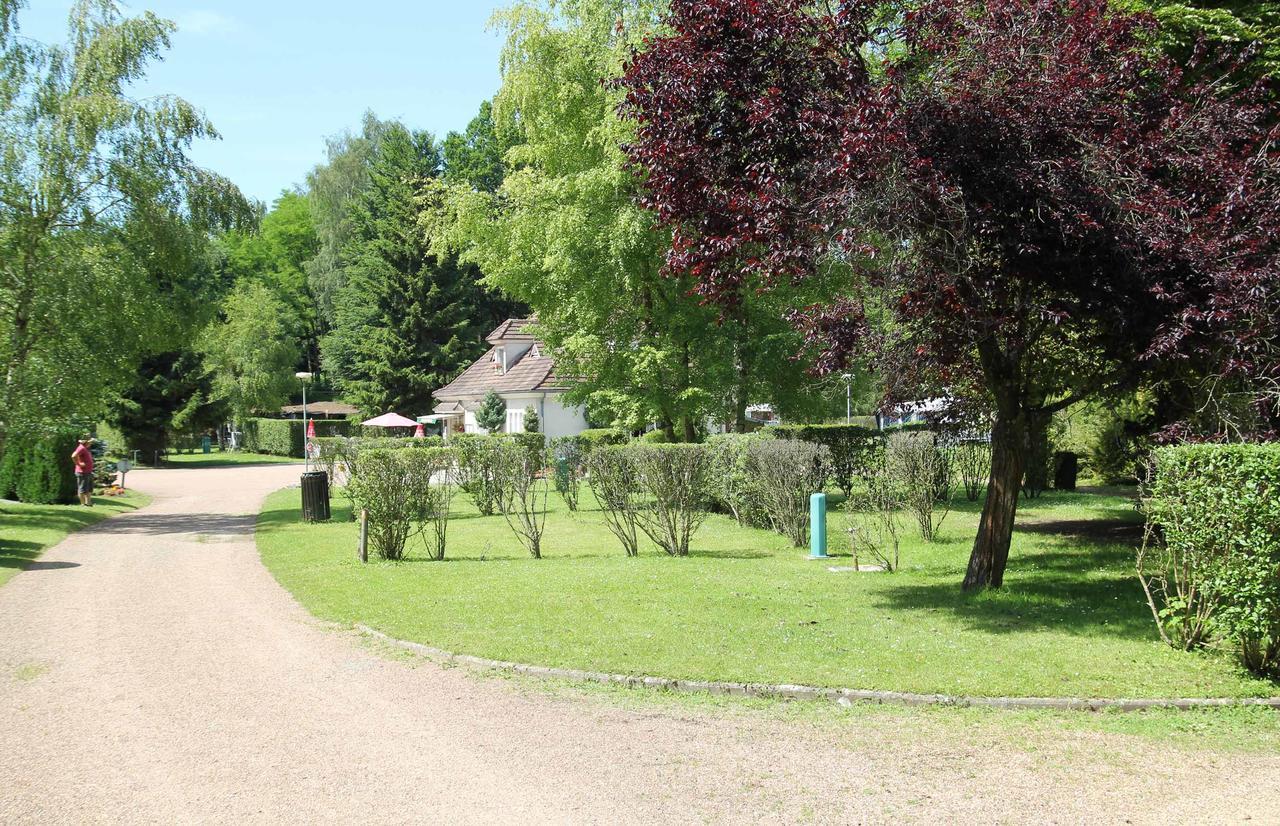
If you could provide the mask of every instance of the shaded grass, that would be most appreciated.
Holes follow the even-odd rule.
[[[20,571],[41,565],[35,560],[49,547],[59,542],[71,533],[109,517],[141,507],[149,501],[147,497],[133,490],[120,497],[94,497],[95,508],[84,508],[78,505],[53,505],[43,506],[9,503],[0,504],[0,586],[5,583]]]
[[[304,464],[302,459],[241,451],[215,451],[209,454],[198,453],[169,453],[164,460],[164,467],[201,468],[228,467],[261,464]]]
[[[304,526],[299,520],[296,490],[270,496],[258,522],[258,544],[267,567],[313,614],[342,623],[362,622],[399,638],[495,659],[675,678],[805,684],[977,696],[1159,697],[1277,695],[1280,685],[1247,676],[1227,654],[1175,652],[1159,642],[1132,570],[1132,546],[1079,534],[1078,524],[1135,524],[1139,518],[1125,498],[1084,493],[1052,495],[1027,503],[1013,547],[1006,588],[969,596],[958,590],[977,521],[977,504],[962,503],[946,521],[938,543],[924,544],[908,532],[901,572],[895,574],[835,573],[770,532],[744,528],[713,514],[695,538],[691,558],[670,559],[649,545],[638,559],[626,559],[594,509],[571,515],[553,495],[542,560],[529,559],[501,516],[481,517],[459,496],[445,563],[428,562],[419,548],[406,562],[358,564],[349,502],[335,496],[333,524]],[[835,514],[832,545],[841,551],[843,515]]]

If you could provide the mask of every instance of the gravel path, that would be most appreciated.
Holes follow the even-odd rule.
[[[134,472],[129,482],[156,498],[150,507],[76,533],[0,590],[0,823],[160,822],[842,822],[1240,822],[1273,822],[1280,810],[1280,755],[1196,755],[1143,757],[1149,742],[1077,733],[1012,742],[1007,727],[942,728],[909,717],[836,728],[698,711],[634,711],[592,699],[556,698],[530,688],[424,662],[382,656],[349,635],[319,626],[276,584],[260,563],[253,542],[253,516],[265,494],[297,480],[296,466]]]

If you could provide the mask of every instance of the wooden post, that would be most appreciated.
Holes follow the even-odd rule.
[[[360,512],[359,546],[358,549],[359,558],[362,563],[367,563],[368,559],[368,515],[367,510],[363,509]]]

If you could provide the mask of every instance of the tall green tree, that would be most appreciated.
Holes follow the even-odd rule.
[[[561,372],[583,378],[568,398],[587,403],[593,418],[631,426],[657,421],[674,437],[693,440],[706,416],[744,425],[747,404],[771,401],[788,415],[811,416],[822,399],[803,364],[792,359],[802,343],[783,317],[805,303],[805,294],[781,291],[722,314],[690,297],[688,277],[662,272],[669,235],[639,203],[640,185],[621,148],[634,139],[633,127],[616,116],[621,94],[612,83],[630,50],[655,28],[665,4],[659,0],[571,0],[552,3],[520,2],[496,18],[508,35],[502,56],[503,80],[493,107],[494,131],[512,145],[504,152],[505,178],[494,195],[473,184],[450,190],[455,220],[437,237],[464,250],[464,259],[477,263],[489,283],[530,306],[538,318],[538,332],[555,351]]]
[[[187,350],[160,354],[146,358],[138,368],[138,379],[120,395],[112,415],[114,422],[124,436],[128,447],[140,451],[144,457],[167,449],[176,437],[216,427],[224,421],[227,413],[226,405],[215,398],[212,378],[197,353]]]
[[[254,280],[245,280],[228,296],[222,308],[223,320],[208,327],[201,336],[199,348],[212,381],[212,400],[223,402],[237,421],[242,421],[256,413],[276,411],[289,397],[296,386],[295,373],[300,354],[299,344],[289,328],[287,307],[270,287]]]
[[[369,174],[369,184],[351,206],[349,214],[351,237],[344,251],[344,283],[334,299],[334,329],[323,339],[324,367],[346,399],[370,414],[396,409],[411,413],[425,413],[433,407],[432,392],[446,383],[484,350],[483,337],[492,321],[483,311],[485,296],[473,269],[460,265],[455,255],[434,255],[419,228],[419,204],[425,187],[441,173],[441,151],[431,135],[393,124],[383,132]]]
[[[72,8],[66,45],[46,46],[15,35],[20,3],[6,0],[0,8],[0,442],[8,429],[55,415],[93,417],[101,413],[114,389],[125,382],[142,356],[176,326],[166,299],[169,285],[156,283],[156,262],[174,248],[147,242],[151,227],[206,230],[251,221],[250,208],[233,184],[195,165],[186,154],[194,139],[218,137],[213,127],[192,104],[170,95],[138,100],[127,90],[168,47],[173,24],[148,13],[126,18],[111,0],[80,0]]]

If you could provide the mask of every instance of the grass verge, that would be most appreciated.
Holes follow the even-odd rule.
[[[360,622],[399,638],[484,657],[553,666],[690,679],[802,684],[975,696],[1151,697],[1278,696],[1280,685],[1250,677],[1226,653],[1177,653],[1158,641],[1131,566],[1137,515],[1123,496],[1053,495],[1025,504],[1005,589],[966,596],[958,588],[977,521],[977,505],[964,505],[948,519],[936,543],[908,539],[903,548],[904,570],[894,574],[831,572],[839,563],[812,562],[780,537],[712,515],[699,533],[690,559],[671,559],[649,547],[638,559],[625,559],[595,510],[570,513],[553,495],[542,560],[529,559],[501,516],[481,518],[461,496],[450,532],[449,560],[435,564],[420,554],[404,562],[360,565],[355,559],[356,530],[347,501],[334,497],[334,523],[307,526],[299,521],[297,491],[270,496],[258,521],[258,543],[264,562],[283,585],[320,618],[347,624]],[[832,529],[837,546],[842,516],[834,515]]]
[[[166,456],[164,462],[164,467],[187,468],[205,468],[268,464],[303,464],[303,459],[239,451],[216,451],[208,454],[198,453],[172,453]]]
[[[27,567],[48,548],[59,542],[71,533],[109,517],[142,507],[149,501],[148,496],[129,490],[123,497],[94,497],[95,508],[84,508],[78,505],[51,505],[45,506],[9,503],[0,504],[0,587]]]

